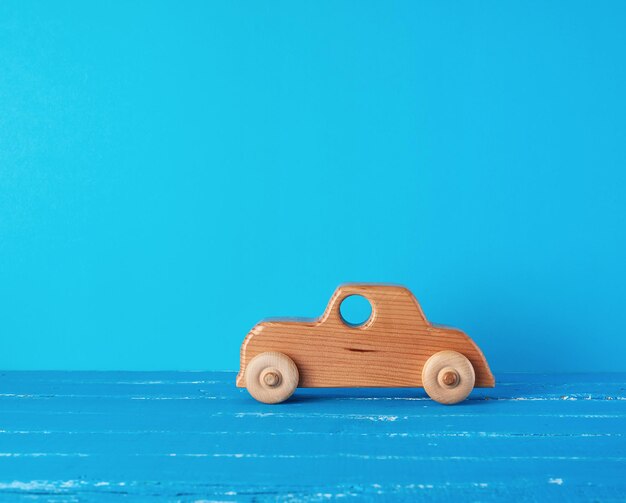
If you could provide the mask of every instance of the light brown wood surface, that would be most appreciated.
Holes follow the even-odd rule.
[[[475,374],[473,366],[463,354],[449,350],[445,350],[432,355],[425,363],[422,373],[422,380],[424,388],[429,396],[435,401],[446,404],[454,404],[465,400],[475,386]]]
[[[400,286],[360,284],[345,284],[336,290],[321,318],[309,321],[269,320],[257,324],[246,337],[241,347],[240,371],[237,377],[237,386],[246,387],[246,368],[254,357],[265,352],[283,353],[295,363],[299,373],[299,387],[423,387],[422,372],[427,359],[441,351],[453,351],[462,355],[469,361],[474,372],[476,387],[493,387],[496,382],[482,353],[473,341],[460,330],[430,323],[425,317],[417,301],[408,289]],[[372,313],[368,321],[356,327],[347,324],[342,318],[339,310],[341,302],[350,295],[362,295],[371,302]]]
[[[251,360],[246,370],[246,387],[252,396],[257,400],[266,403],[279,403],[285,400],[291,396],[297,387],[299,379],[299,373],[297,367],[289,357],[281,353],[273,352],[265,352],[257,355]]]

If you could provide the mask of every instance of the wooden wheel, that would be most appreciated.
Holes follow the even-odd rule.
[[[246,388],[251,395],[258,401],[269,404],[274,404],[282,402],[288,399],[293,393],[297,387],[299,380],[299,373],[296,365],[289,357],[282,353],[276,352],[263,352],[254,357],[248,364],[245,371]]]
[[[475,373],[471,362],[463,355],[455,351],[445,350],[432,355],[426,362],[423,368],[422,375],[423,386],[429,396],[434,400],[443,404],[454,404],[462,401],[467,397],[474,387],[475,381]]]

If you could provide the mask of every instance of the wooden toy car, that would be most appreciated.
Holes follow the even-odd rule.
[[[246,387],[254,398],[265,403],[279,403],[289,398],[297,387],[310,388],[361,387],[422,387],[433,400],[446,404],[458,403],[466,398],[474,387],[494,387],[495,380],[481,351],[471,339],[460,330],[429,323],[416,299],[408,289],[400,286],[365,284],[346,284],[337,288],[320,319],[301,321],[279,319],[262,321],[251,330],[241,346],[240,369],[236,381],[237,387]],[[339,306],[348,296],[359,295],[369,300],[372,309],[369,319],[358,327],[344,321]]]

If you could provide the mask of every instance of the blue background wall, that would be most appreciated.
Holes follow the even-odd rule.
[[[405,283],[417,295],[430,319],[464,328],[485,351],[495,370],[543,371],[626,370],[625,252],[626,128],[626,3],[617,1],[489,2],[236,2],[36,2],[20,0],[0,3],[0,369],[237,369],[239,346],[248,329],[262,317],[274,315],[317,316],[337,284],[347,280]]]

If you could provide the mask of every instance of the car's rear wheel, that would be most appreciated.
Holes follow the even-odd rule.
[[[258,401],[269,404],[274,404],[282,402],[288,399],[293,393],[297,387],[299,380],[299,373],[296,365],[287,355],[277,352],[265,352],[257,355],[248,363],[245,372],[246,387],[250,394]]]
[[[425,363],[422,373],[422,383],[427,394],[434,400],[443,404],[454,404],[464,400],[474,388],[475,380],[475,373],[471,362],[463,355],[455,351],[445,350],[432,355]]]

